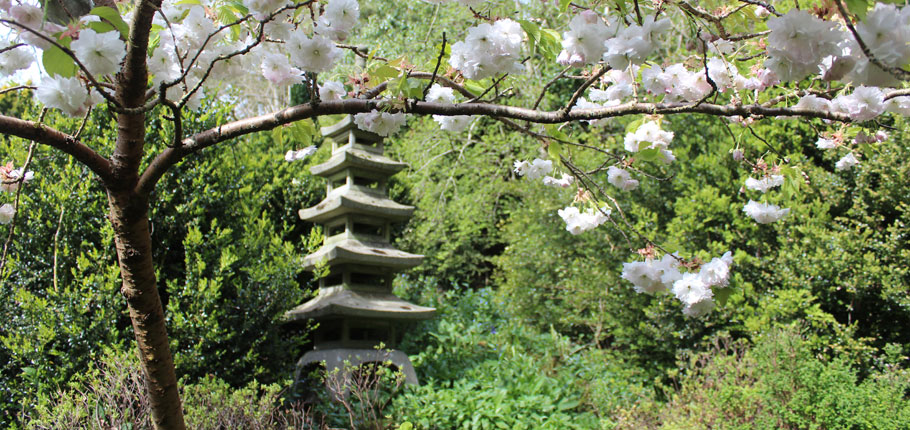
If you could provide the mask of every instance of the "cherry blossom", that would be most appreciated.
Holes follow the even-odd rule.
[[[535,180],[543,177],[553,170],[553,162],[550,160],[544,160],[536,157],[532,162],[522,161],[516,161],[514,164],[514,170],[519,176],[523,176],[528,179]]]
[[[838,171],[848,170],[858,165],[860,161],[856,157],[852,151],[846,155],[836,162],[835,167]]]
[[[760,224],[767,224],[775,222],[786,216],[790,210],[789,208],[782,209],[777,205],[761,203],[751,200],[743,207],[743,212]]]
[[[344,98],[347,94],[343,84],[341,82],[333,81],[328,81],[319,86],[319,95],[321,100],[325,101],[340,100]]]
[[[784,175],[769,175],[759,179],[755,179],[751,177],[747,178],[745,182],[745,188],[752,190],[756,190],[765,193],[772,188],[783,185],[784,181]]]
[[[405,113],[398,113],[380,112],[375,109],[368,113],[359,113],[354,116],[354,122],[359,128],[382,136],[388,136],[395,133],[404,125],[406,118]]]
[[[318,148],[314,145],[315,146],[311,146],[297,150],[292,150],[288,151],[285,155],[285,161],[290,162],[302,160],[308,157],[316,152]]]
[[[0,224],[9,224],[12,220],[16,213],[16,209],[10,204],[3,204],[0,208]]]

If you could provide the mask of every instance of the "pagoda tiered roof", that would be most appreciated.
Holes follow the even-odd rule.
[[[414,211],[414,207],[400,204],[377,192],[366,191],[360,187],[347,185],[334,190],[321,202],[313,207],[299,210],[299,215],[303,220],[318,223],[322,223],[345,214],[356,214],[370,216],[395,222],[406,221]]]
[[[370,171],[390,176],[398,172],[407,167],[406,163],[396,161],[377,153],[369,151],[350,145],[334,152],[329,160],[323,163],[310,168],[311,173],[318,176],[328,177],[345,169],[350,167],[365,171]]]
[[[413,254],[396,249],[391,244],[379,242],[370,242],[362,241],[352,238],[345,238],[325,245],[315,252],[306,256],[303,261],[305,270],[313,270],[318,262],[325,261],[331,266],[346,264],[357,264],[382,267],[394,271],[399,271],[415,267],[422,262],[423,255]]]
[[[435,312],[434,308],[424,307],[405,301],[387,292],[369,292],[350,289],[339,286],[328,288],[322,288],[316,298],[294,308],[285,315],[289,321],[304,320],[309,318],[348,317],[377,318],[399,320],[420,320],[432,317]]]

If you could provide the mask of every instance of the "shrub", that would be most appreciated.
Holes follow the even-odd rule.
[[[678,378],[678,388],[671,389],[667,402],[646,401],[618,414],[618,429],[809,429],[894,430],[910,428],[910,399],[906,396],[910,385],[910,373],[897,367],[894,359],[881,371],[874,372],[861,382],[857,371],[842,359],[826,360],[814,354],[805,338],[793,331],[771,331],[761,337],[753,348],[748,348],[744,342],[721,342],[713,351],[697,354],[688,361],[689,372]]]
[[[23,421],[27,429],[68,429],[83,428],[106,429],[151,429],[149,401],[138,360],[133,354],[108,349],[98,364],[92,366],[89,371],[77,377],[69,384],[69,388],[38,400],[38,406],[24,417]],[[282,405],[283,391],[278,384],[264,385],[253,382],[240,389],[234,389],[225,382],[213,376],[207,376],[194,383],[181,385],[187,429],[241,429],[256,430],[322,428],[301,405]]]

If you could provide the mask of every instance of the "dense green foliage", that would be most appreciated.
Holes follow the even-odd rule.
[[[550,188],[514,176],[512,162],[545,156],[540,143],[488,118],[478,119],[467,133],[444,133],[428,118],[410,118],[407,129],[386,141],[389,154],[411,166],[391,181],[391,197],[417,207],[413,220],[396,231],[399,248],[427,255],[424,264],[397,281],[400,296],[440,309],[438,318],[413,327],[400,348],[411,354],[423,386],[407,388],[382,409],[387,424],[409,423],[418,428],[907,428],[910,342],[910,240],[910,132],[905,122],[893,123],[889,141],[868,149],[860,167],[837,173],[832,156],[815,148],[817,122],[763,119],[748,129],[716,118],[676,115],[662,121],[677,134],[671,146],[678,159],[673,165],[648,164],[641,188],[629,193],[610,188],[630,222],[623,234],[607,225],[579,236],[569,235],[556,211],[570,203],[576,191]],[[203,428],[274,420],[283,415],[279,384],[286,384],[307,340],[299,328],[282,328],[279,319],[285,310],[306,300],[312,289],[311,275],[300,271],[299,261],[318,236],[295,213],[321,199],[325,185],[306,168],[327,158],[327,147],[306,163],[284,163],[283,152],[301,146],[299,127],[313,129],[309,122],[205,151],[173,169],[157,187],[151,207],[155,260],[178,372],[182,377],[188,422]],[[131,365],[132,335],[122,298],[105,197],[89,172],[62,154],[38,147],[31,168],[38,174],[26,189],[0,293],[0,427],[22,426],[25,412],[35,426],[89,418],[98,410],[123,412],[108,418],[130,422],[132,407],[118,406],[118,382],[137,377],[107,370]],[[638,233],[685,257],[709,258],[734,250],[733,295],[705,319],[687,319],[672,296],[640,296],[620,276],[623,262],[635,259]],[[391,2],[363,7],[364,27],[350,43],[367,44],[391,58],[407,53],[416,33],[428,44],[439,39],[434,33],[465,17],[463,8]],[[788,219],[760,226],[742,214],[742,205],[756,194],[740,190],[751,169],[728,155],[732,147],[741,147],[749,160],[787,160],[806,176],[800,188],[768,194],[771,201],[794,208]],[[561,130],[574,141],[619,150],[629,118],[597,126],[574,123]],[[110,113],[98,109],[87,124],[84,139],[106,154],[114,125]],[[532,99],[552,70],[534,70],[504,101]],[[542,107],[561,108],[579,82],[564,79],[552,87]],[[0,136],[0,151],[20,166],[28,148],[21,141]],[[223,120],[215,102],[211,111],[184,120],[190,133]],[[0,97],[0,111],[39,113],[21,97]],[[335,403],[319,409],[332,426],[347,426],[346,410]],[[168,141],[170,122],[160,119],[147,132],[158,141]],[[602,160],[567,149],[575,164],[596,168]],[[64,130],[76,130],[78,122],[51,115],[47,119]],[[344,73],[363,72],[349,55]],[[252,417],[247,421],[214,421],[226,416]]]
[[[276,133],[244,140],[216,151],[208,151],[176,167],[157,187],[151,217],[155,260],[178,372],[190,381],[212,374],[234,385],[243,385],[254,380],[271,383],[288,377],[305,338],[281,326],[282,313],[306,299],[311,276],[299,271],[298,258],[304,253],[310,226],[294,221],[297,209],[314,204],[321,196],[323,184],[304,172],[307,166],[283,162],[283,153],[293,145],[289,137]],[[119,270],[113,248],[113,235],[106,217],[107,199],[88,171],[61,154],[38,146],[30,169],[36,172],[35,179],[24,188],[16,230],[0,294],[0,420],[0,427],[9,427],[15,415],[56,391],[98,358],[104,346],[130,350],[132,343],[131,327],[119,289]],[[95,111],[86,127],[84,139],[101,149],[110,147],[111,116],[105,111]],[[3,152],[19,166],[26,160],[23,142],[2,137]],[[201,129],[223,120],[216,111],[184,121],[189,130]],[[35,109],[9,95],[0,101],[17,110]],[[51,115],[48,119],[64,129],[76,129],[78,123]],[[149,132],[168,134],[167,125],[161,123]]]
[[[738,345],[719,345],[713,350],[697,354],[689,360],[692,372],[678,379],[678,389],[672,391],[666,403],[643,402],[620,414],[620,429],[658,428],[663,429],[767,429],[771,428],[881,430],[906,428],[910,420],[910,403],[905,398],[910,382],[906,370],[898,369],[893,362],[881,372],[875,372],[860,382],[856,371],[844,359],[824,360],[814,355],[808,342],[796,334],[786,331],[772,331],[760,337],[754,348],[748,349]]]

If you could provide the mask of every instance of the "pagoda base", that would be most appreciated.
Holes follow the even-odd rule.
[[[405,384],[418,385],[416,373],[408,356],[399,350],[376,349],[333,348],[332,349],[314,350],[308,352],[298,361],[295,376],[295,381],[300,381],[302,370],[313,364],[324,364],[326,372],[326,386],[336,399],[346,398],[348,394],[347,389],[351,383],[352,371],[364,364],[375,363],[383,365],[390,364],[396,367],[403,374]]]

